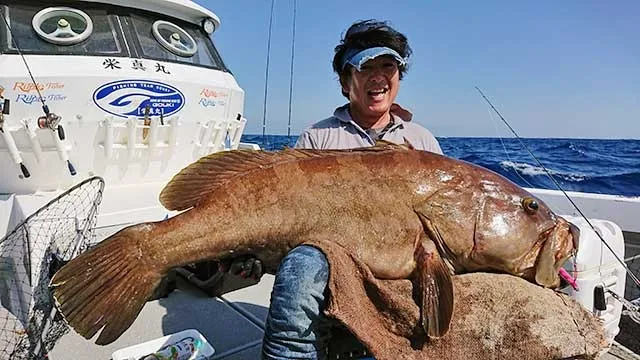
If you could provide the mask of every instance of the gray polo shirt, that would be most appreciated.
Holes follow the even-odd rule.
[[[375,145],[375,135],[371,128],[367,131],[362,128],[351,118],[347,104],[336,109],[333,116],[318,122],[305,130],[299,137],[295,147],[313,149],[348,149]],[[406,140],[417,149],[443,154],[438,142],[429,130],[417,124],[402,120],[399,116],[392,114],[393,122],[380,139],[402,145]]]

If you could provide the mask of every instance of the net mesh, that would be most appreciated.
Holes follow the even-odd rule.
[[[85,180],[58,196],[18,225],[12,232],[0,240],[0,359],[42,359],[58,339],[69,331],[68,327],[56,312],[48,286],[51,277],[64,263],[85,250],[93,241],[97,213],[104,188],[104,180],[98,176]]]

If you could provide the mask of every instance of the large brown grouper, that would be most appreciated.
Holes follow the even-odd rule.
[[[384,279],[411,279],[420,291],[422,323],[428,336],[439,337],[447,333],[453,309],[452,273],[491,271],[510,273],[545,287],[559,286],[558,270],[577,247],[577,236],[568,222],[552,213],[545,204],[500,175],[469,163],[404,146],[384,144],[376,147],[348,150],[231,151],[209,155],[188,166],[173,178],[160,195],[161,203],[169,210],[189,210],[167,220],[127,227],[71,261],[56,273],[50,283],[58,308],[72,328],[87,339],[91,338],[103,327],[96,344],[108,344],[117,339],[133,322],[161,280],[171,268],[204,260],[223,259],[250,253],[262,261],[267,272],[273,273],[286,253],[299,244],[326,241],[336,242],[367,265],[376,277]]]

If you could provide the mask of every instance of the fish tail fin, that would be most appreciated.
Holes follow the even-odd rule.
[[[162,270],[153,264],[145,254],[143,246],[145,237],[152,236],[153,224],[140,224],[123,229],[102,242],[94,248],[73,259],[59,270],[53,277],[50,284],[57,308],[69,325],[79,334],[90,340],[100,329],[104,327],[95,344],[105,345],[115,341],[134,321],[146,302],[160,282],[163,276]]]

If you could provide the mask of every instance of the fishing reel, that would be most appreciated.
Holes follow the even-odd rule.
[[[37,119],[37,124],[40,129],[44,129],[48,128],[53,131],[57,131],[59,139],[62,141],[65,139],[65,134],[64,129],[60,123],[62,118],[56,114],[49,111],[48,106],[42,106],[46,116],[42,116]]]

